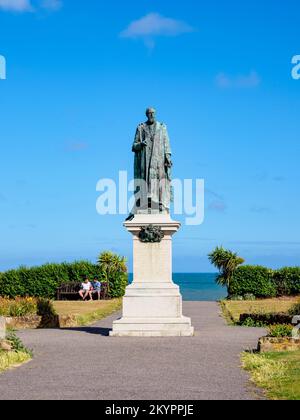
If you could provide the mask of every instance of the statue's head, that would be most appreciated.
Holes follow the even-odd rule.
[[[152,108],[148,108],[146,111],[146,115],[148,119],[148,122],[152,124],[156,121],[156,109]]]

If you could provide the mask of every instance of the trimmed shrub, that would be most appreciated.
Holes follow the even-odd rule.
[[[235,301],[242,301],[244,300],[243,296],[236,295],[233,295],[229,296],[228,300]]]
[[[240,320],[239,324],[243,326],[265,326],[279,324],[291,324],[292,322],[292,316],[289,315],[284,313],[254,313],[252,314],[241,314],[240,316]]]
[[[244,300],[247,301],[254,301],[256,300],[256,296],[255,295],[251,293],[248,293],[244,295]]]
[[[263,328],[267,326],[267,325],[264,321],[260,320],[253,319],[250,315],[241,322],[238,324],[244,327],[259,328]]]
[[[292,316],[300,316],[300,300],[299,303],[296,304],[292,306],[293,307],[289,310],[289,314]]]
[[[128,275],[127,273],[119,272],[115,272],[113,276],[114,277],[110,277],[109,286],[109,291],[108,291],[110,298],[114,298],[123,297],[125,293],[125,290],[128,285]]]
[[[274,281],[277,291],[277,296],[287,296],[296,295],[300,294],[300,267],[286,267],[275,271],[273,277]]]
[[[106,271],[100,264],[96,264],[86,261],[79,261],[74,263],[48,264],[38,267],[26,268],[28,267],[21,267],[15,270],[11,270],[0,274],[0,296],[4,296],[13,299],[17,297],[33,297],[49,299],[54,299],[56,296],[56,291],[59,286],[64,283],[75,282],[81,282],[86,275],[92,280],[96,276],[102,281],[106,281],[104,274]],[[122,271],[118,270],[111,270],[109,278],[110,288],[109,297],[114,298],[123,296],[128,282],[127,266]]]
[[[37,301],[37,315],[43,317],[53,317],[57,315],[56,311],[53,305],[53,302],[47,299],[43,298],[39,298]]]
[[[23,297],[29,296],[32,297],[38,297],[51,299],[55,297],[57,288],[62,283],[72,281],[78,281],[78,278],[82,279],[86,275],[92,276],[100,274],[100,267],[87,262],[76,262],[72,264],[63,263],[61,264],[48,264],[38,267],[27,268],[26,266],[16,270],[11,270],[1,275],[0,280],[0,295],[14,298],[18,296]]]
[[[261,266],[243,266],[238,268],[235,272],[229,288],[229,295],[239,295],[244,296],[248,294],[254,295],[255,297],[260,298],[275,297],[277,293],[275,285],[273,279],[273,271]]]
[[[280,324],[278,325],[274,325],[269,327],[268,329],[269,333],[268,336],[271,337],[279,338],[284,337],[292,337],[293,327],[292,325],[288,324]]]

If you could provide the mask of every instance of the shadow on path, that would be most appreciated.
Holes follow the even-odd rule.
[[[93,327],[77,327],[73,328],[61,328],[61,331],[67,331],[72,332],[72,331],[88,333],[88,334],[99,335],[107,337],[109,336],[110,331],[112,331],[113,330],[109,328]]]
[[[0,374],[0,400],[112,400],[180,400],[255,400],[260,398],[260,391],[249,385],[249,374],[241,369],[240,353],[256,346],[259,338],[265,334],[265,330],[237,327],[228,327],[220,314],[220,308],[216,302],[183,302],[184,315],[191,317],[197,333],[192,339],[179,338],[171,339],[108,339],[113,321],[119,317],[119,312],[93,325],[57,330],[26,330],[19,333],[26,346],[34,350],[34,357],[30,364],[26,364],[19,368]]]

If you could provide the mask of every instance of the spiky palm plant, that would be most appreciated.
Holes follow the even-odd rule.
[[[243,258],[240,257],[235,253],[229,250],[227,250],[222,247],[218,247],[208,256],[210,261],[219,271],[219,275],[216,280],[218,284],[222,286],[226,286],[229,292],[231,283],[235,270],[241,265],[245,262]]]
[[[111,282],[115,277],[117,273],[127,273],[126,259],[108,251],[101,253],[98,259],[98,263],[101,269],[102,276],[103,276],[108,286],[108,290],[110,293]]]

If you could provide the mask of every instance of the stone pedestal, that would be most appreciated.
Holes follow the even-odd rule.
[[[194,335],[194,330],[191,324],[191,319],[182,316],[182,297],[178,286],[173,283],[172,278],[172,236],[180,229],[180,223],[172,221],[169,215],[158,215],[136,215],[133,221],[125,223],[125,227],[133,236],[134,278],[132,284],[127,287],[123,303],[123,317],[113,323],[113,330],[110,335],[114,337],[151,337],[184,336],[189,337]],[[160,243],[144,243],[138,238],[142,228],[150,225],[159,226],[165,235]]]

